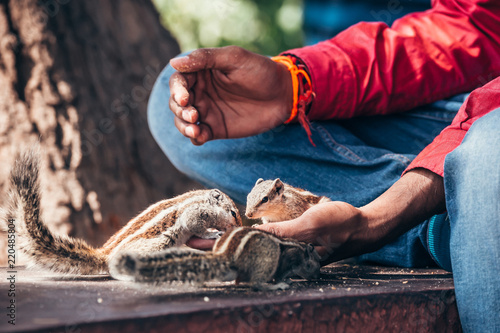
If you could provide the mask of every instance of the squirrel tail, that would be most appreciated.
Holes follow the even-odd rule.
[[[229,262],[221,256],[218,256],[202,251],[184,247],[174,247],[163,251],[149,254],[142,254],[131,252],[122,254],[115,257],[110,260],[109,267],[111,276],[116,279],[129,281],[157,283],[164,282],[173,282],[190,283],[199,285],[209,281],[228,281],[236,279],[236,271],[231,268]]]
[[[17,156],[10,174],[11,188],[8,195],[8,208],[2,211],[2,229],[8,229],[10,241],[10,233],[14,234],[15,245],[28,261],[28,265],[44,268],[51,271],[72,274],[96,274],[107,272],[106,257],[97,250],[82,240],[76,239],[66,236],[53,235],[41,219],[39,172],[39,148],[35,147]]]

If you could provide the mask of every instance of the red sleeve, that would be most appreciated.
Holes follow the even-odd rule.
[[[426,168],[442,176],[445,156],[458,146],[473,123],[482,116],[500,107],[500,76],[486,85],[473,91],[469,96],[458,112],[451,125],[447,127],[435,138],[433,142],[424,149],[415,159],[410,165],[405,172],[415,168]]]
[[[313,86],[316,96],[308,115],[311,120],[319,119],[348,118],[360,115],[385,114],[403,111],[459,93],[469,91],[489,81],[500,74],[500,6],[497,0],[434,0],[432,9],[424,12],[410,14],[394,22],[390,29],[385,23],[360,23],[351,27],[330,40],[311,46],[284,52],[299,57],[306,65],[311,75]]]

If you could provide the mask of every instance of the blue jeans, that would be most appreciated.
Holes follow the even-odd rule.
[[[465,332],[500,332],[500,138],[500,108],[484,116],[473,124],[460,146],[446,157],[444,179],[449,222],[446,226],[451,230],[444,233],[449,235],[450,260],[453,273],[457,303],[462,324]]]
[[[153,89],[148,108],[148,118],[152,134],[169,159],[179,170],[208,187],[217,187],[239,202],[244,204],[247,195],[258,178],[271,179],[279,177],[285,182],[337,200],[360,206],[372,201],[386,190],[398,179],[414,157],[426,146],[451,122],[467,95],[461,95],[398,115],[352,119],[345,121],[331,121],[313,122],[311,127],[316,148],[311,145],[303,129],[297,124],[281,126],[262,134],[248,138],[212,141],[202,146],[195,146],[186,138],[179,133],[173,124],[173,115],[168,106],[169,91],[168,82],[173,70],[168,65],[158,79]],[[375,252],[363,255],[359,259],[382,264],[406,267],[421,267],[439,264],[451,271],[446,265],[451,260],[457,288],[457,298],[477,291],[476,285],[480,283],[494,288],[500,284],[490,284],[482,278],[472,281],[467,277],[478,274],[487,277],[493,281],[500,282],[491,267],[498,268],[498,245],[494,244],[496,259],[487,253],[481,253],[482,259],[478,259],[475,248],[469,245],[475,242],[483,242],[483,235],[487,234],[492,243],[499,239],[498,216],[498,199],[495,206],[479,207],[468,212],[462,211],[479,201],[459,198],[449,191],[454,185],[460,191],[467,191],[467,183],[485,187],[491,183],[490,177],[483,186],[475,177],[456,175],[457,165],[480,167],[477,162],[463,163],[463,157],[455,155],[470,153],[463,152],[465,143],[447,159],[445,179],[449,218],[436,217],[431,220],[433,228],[429,228],[429,221],[424,221],[395,241]],[[472,298],[458,300],[461,317],[472,307],[474,312],[463,325],[485,324],[484,320],[477,319],[479,310],[492,321],[500,311],[498,299],[486,304],[484,300],[488,295],[481,295],[481,304],[469,302]],[[484,162],[496,152],[497,162],[500,158],[499,150],[491,147],[500,147],[499,133],[494,135],[498,140],[484,150],[489,152],[485,155],[479,150]],[[496,212],[496,220],[490,217],[483,221],[492,225],[473,232],[468,230],[477,224],[478,215],[490,216]],[[467,137],[482,136],[484,121],[472,127]],[[467,222],[458,222],[469,217],[473,210],[475,217]],[[497,180],[492,193],[500,193]],[[467,243],[459,241],[469,237],[474,238]],[[496,112],[496,124],[500,124],[498,120],[500,112]],[[464,275],[457,281],[457,271]],[[433,253],[428,249],[431,238]],[[496,163],[487,165],[491,168],[500,165]],[[469,270],[470,266],[477,270],[472,274]],[[485,211],[495,207],[495,212]],[[439,231],[429,237],[429,232]],[[450,170],[456,170],[450,177]],[[489,295],[496,295],[490,289]],[[489,267],[484,265],[489,259]]]

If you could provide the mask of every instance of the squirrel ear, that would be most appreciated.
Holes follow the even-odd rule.
[[[255,186],[259,184],[265,180],[263,178],[259,178],[256,182],[254,186]]]
[[[211,191],[210,189],[210,195],[213,200],[218,200],[220,198],[222,194],[220,190],[216,189],[212,189]]]
[[[279,178],[276,178],[273,183],[273,187],[278,195],[282,193],[284,188],[284,184],[282,182]]]

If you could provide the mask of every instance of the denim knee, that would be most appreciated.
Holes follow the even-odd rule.
[[[500,109],[496,109],[474,122],[465,137],[461,145],[448,155],[445,160],[444,179],[447,206],[451,221],[460,220],[459,229],[471,227],[473,234],[480,233],[480,228],[486,232],[491,228],[496,228],[497,220],[489,218],[480,218],[494,211],[498,204],[498,193],[500,193],[500,148],[500,132],[498,128],[500,124]]]
[[[448,172],[454,173],[460,169],[473,169],[476,177],[488,177],[492,175],[489,172],[497,173],[498,167],[500,160],[500,131],[498,130],[500,123],[500,109],[497,109],[476,120],[473,124],[466,135],[461,145],[447,156],[445,166]]]

